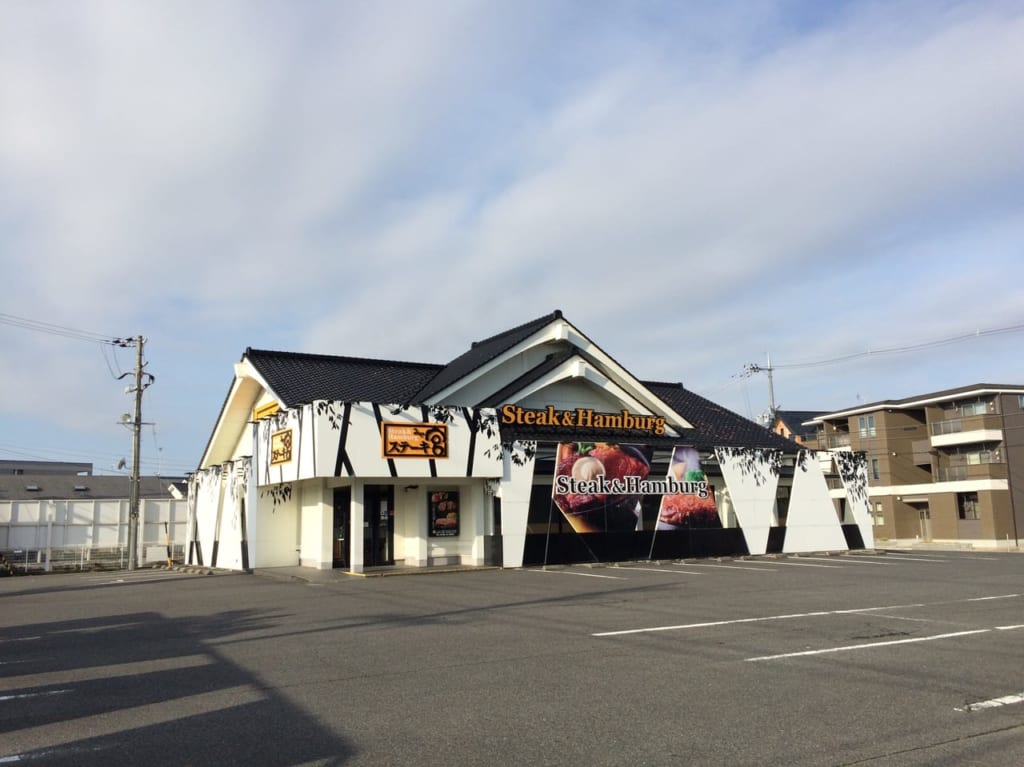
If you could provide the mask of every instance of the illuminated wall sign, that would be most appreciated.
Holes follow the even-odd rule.
[[[273,465],[290,462],[292,458],[293,433],[291,429],[281,430],[271,435],[270,463]]]
[[[382,454],[384,458],[418,458],[441,459],[449,458],[448,425],[441,423],[394,423],[384,422],[382,426]]]
[[[620,430],[632,430],[649,431],[660,436],[665,433],[665,419],[661,417],[633,414],[624,409],[614,414],[597,412],[592,409],[582,408],[567,410],[559,410],[550,405],[543,409],[529,409],[510,404],[502,407],[500,413],[501,423],[508,425],[522,425]]]

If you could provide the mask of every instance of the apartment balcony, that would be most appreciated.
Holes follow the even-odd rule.
[[[987,464],[976,464],[941,467],[936,471],[936,482],[950,482],[974,480],[1007,479],[1008,475],[1006,463],[989,463]]]
[[[958,418],[954,418],[932,422],[929,426],[931,445],[935,447],[991,442],[1000,442],[1003,437],[1001,427],[1001,418],[997,415],[981,415]]]
[[[832,449],[850,447],[851,443],[851,436],[847,433],[833,433],[819,436],[819,444],[824,444],[825,449]]]

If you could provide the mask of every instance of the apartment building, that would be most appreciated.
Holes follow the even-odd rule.
[[[952,541],[983,546],[1016,546],[1024,536],[1024,385],[977,384],[903,399],[876,402],[817,416],[804,423],[815,426],[817,448],[862,451],[867,459],[870,502],[876,539],[920,539],[924,541]]]

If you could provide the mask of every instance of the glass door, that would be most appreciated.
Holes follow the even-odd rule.
[[[394,486],[366,486],[364,497],[364,566],[394,565]]]
[[[332,549],[332,565],[336,568],[347,568],[350,563],[350,550],[351,488],[347,487],[335,488],[333,496]]]

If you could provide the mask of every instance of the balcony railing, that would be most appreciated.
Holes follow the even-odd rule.
[[[936,482],[946,482],[970,480],[989,480],[1008,479],[1008,474],[1006,464],[1000,462],[939,467],[936,473]]]
[[[825,444],[827,449],[830,449],[842,447],[849,447],[851,444],[851,438],[849,434],[841,433],[834,433],[825,436]]]
[[[953,467],[946,467],[938,469],[937,480],[941,482],[959,481],[966,480],[968,476],[967,466],[957,466]]]
[[[959,433],[963,431],[963,423],[962,419],[951,419],[940,421],[930,424],[930,433],[933,435],[939,435]]]
[[[967,431],[992,430],[998,430],[1001,426],[999,416],[985,415],[978,415],[935,421],[929,424],[929,431],[932,436],[955,434]]]

